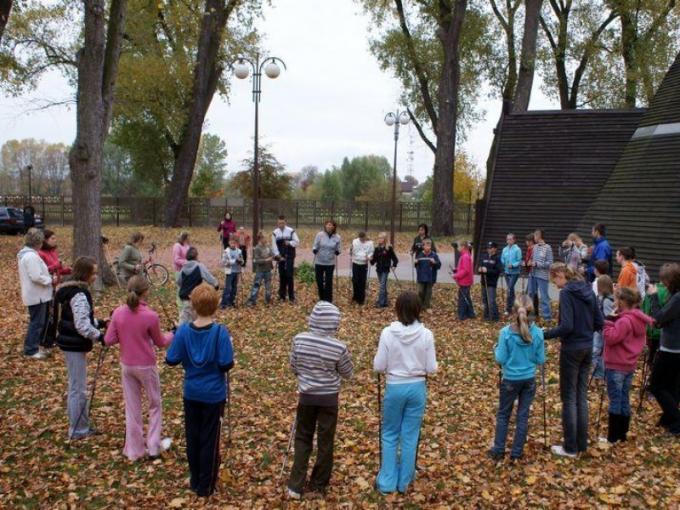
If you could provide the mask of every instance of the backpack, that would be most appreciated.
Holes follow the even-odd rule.
[[[638,261],[634,261],[635,266],[637,271],[637,278],[636,283],[638,291],[640,295],[641,300],[644,300],[646,293],[646,288],[650,283],[650,279],[644,265]]]

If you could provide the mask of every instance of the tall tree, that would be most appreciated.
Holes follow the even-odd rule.
[[[518,75],[517,62],[516,21],[517,13],[522,4],[522,0],[505,0],[504,4],[495,0],[490,0],[490,4],[493,12],[503,33],[503,38],[505,42],[505,51],[498,52],[503,56],[496,57],[496,61],[500,62],[499,66],[500,70],[495,71],[501,76],[496,76],[494,81],[501,87],[503,101],[511,101],[514,99],[517,83]]]
[[[0,42],[1,42],[5,27],[9,19],[9,18],[13,4],[13,0],[0,0]]]
[[[286,199],[290,197],[293,179],[291,175],[287,173],[284,165],[280,163],[266,146],[260,146],[259,150],[258,163],[261,175],[260,180],[260,192],[261,198],[278,199]],[[239,191],[240,195],[249,199],[253,199],[253,183],[252,176],[254,165],[253,157],[242,161],[243,169],[233,175],[229,181],[229,187],[233,188]]]
[[[475,119],[475,99],[479,90],[486,52],[490,45],[487,35],[488,16],[477,9],[468,9],[468,0],[423,0],[406,2],[401,0],[363,0],[364,5],[384,31],[370,44],[383,69],[391,69],[403,85],[402,101],[407,105],[410,116],[421,138],[435,155],[433,175],[436,195],[432,205],[433,233],[451,235],[453,227],[453,198],[452,187],[453,165],[460,119],[462,127]],[[391,25],[391,19],[396,19],[396,28]],[[434,133],[436,141],[432,141],[430,133]]]
[[[523,112],[528,110],[531,94],[536,65],[537,39],[540,13],[543,0],[525,0],[525,14],[521,53],[517,85],[514,97],[513,106],[513,111]]]
[[[87,255],[96,257],[103,272],[107,267],[100,239],[101,233],[101,186],[103,163],[103,149],[110,123],[113,99],[125,23],[127,0],[111,0],[108,14],[106,0],[84,0],[83,46],[78,54],[78,77],[76,123],[76,137],[69,156],[73,194],[74,217],[73,252],[75,257]],[[112,275],[103,274],[105,281]]]
[[[205,132],[202,137],[199,148],[195,171],[190,190],[192,196],[201,197],[211,197],[218,196],[224,192],[224,176],[226,169],[227,148],[224,142],[219,136]]]
[[[216,91],[224,68],[220,53],[222,47],[224,31],[229,18],[242,1],[238,0],[206,0],[200,29],[190,96],[188,100],[187,114],[181,129],[179,140],[174,150],[175,160],[171,179],[165,194],[166,203],[165,218],[165,226],[178,226],[181,212],[187,196],[192,177],[204,122],[209,106]]]

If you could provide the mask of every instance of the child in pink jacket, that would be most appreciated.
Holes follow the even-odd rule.
[[[643,313],[638,307],[640,303],[640,296],[636,289],[622,287],[615,292],[617,315],[609,317],[615,320],[606,320],[603,330],[604,344],[604,361],[606,382],[609,399],[609,416],[607,441],[611,443],[619,441],[625,441],[629,427],[631,412],[629,394],[639,355],[642,351],[646,341],[646,327],[653,323],[653,319]]]
[[[173,264],[175,272],[179,272],[187,261],[186,255],[190,247],[189,238],[189,232],[183,231],[179,236],[176,243],[174,245],[172,251],[173,260]]]
[[[145,301],[150,287],[145,278],[134,275],[128,282],[128,293],[127,303],[118,307],[113,314],[103,342],[108,346],[119,343],[121,352],[120,359],[126,419],[126,436],[123,454],[133,462],[147,454],[153,458],[170,447],[171,442],[169,438],[161,440],[162,424],[162,412],[159,375],[156,364],[156,355],[154,347],[166,347],[172,342],[173,333],[162,334],[158,314],[148,307]],[[142,389],[146,394],[149,404],[149,422],[146,443],[143,436]]]
[[[461,255],[457,267],[454,271],[454,278],[459,287],[458,292],[458,318],[461,320],[471,319],[475,317],[474,310],[470,293],[470,289],[473,283],[473,274],[472,261],[470,251],[470,244],[466,241],[461,244]]]

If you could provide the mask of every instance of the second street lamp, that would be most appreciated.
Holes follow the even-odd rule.
[[[410,119],[407,111],[397,111],[388,113],[385,117],[384,121],[390,127],[394,126],[394,151],[393,168],[391,213],[390,232],[390,242],[394,247],[395,243],[395,227],[396,205],[397,169],[397,151],[400,125],[405,125],[409,123]]]
[[[260,183],[259,160],[259,104],[261,93],[261,83],[263,70],[265,75],[271,79],[275,79],[281,74],[281,68],[279,64],[286,70],[286,64],[279,57],[267,57],[261,60],[258,54],[253,61],[245,57],[240,57],[231,65],[235,76],[240,79],[246,79],[252,71],[253,95],[253,101],[255,105],[254,138],[253,181],[253,221],[252,223],[253,235],[254,240],[258,234],[260,226]]]

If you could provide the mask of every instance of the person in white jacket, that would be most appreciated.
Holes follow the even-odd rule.
[[[410,290],[401,294],[396,300],[396,312],[399,320],[394,322],[382,331],[377,352],[374,361],[374,371],[386,374],[386,386],[383,404],[382,429],[382,454],[381,465],[376,482],[377,489],[384,494],[395,492],[405,493],[415,476],[415,470],[417,446],[426,403],[426,377],[437,370],[436,354],[433,333],[420,322],[421,304],[418,295]]]
[[[47,326],[49,309],[53,296],[53,287],[54,279],[50,274],[46,265],[37,251],[42,245],[44,238],[42,231],[31,227],[25,236],[25,245],[19,252],[17,256],[22,298],[24,305],[28,307],[29,323],[24,345],[24,354],[33,359],[42,359],[46,358],[46,353],[40,350],[40,343],[44,336]]]
[[[365,303],[366,287],[368,267],[368,263],[374,252],[374,246],[373,241],[367,239],[366,232],[360,231],[356,239],[353,240],[350,250],[352,265],[352,276],[353,292],[352,301],[362,305]]]

